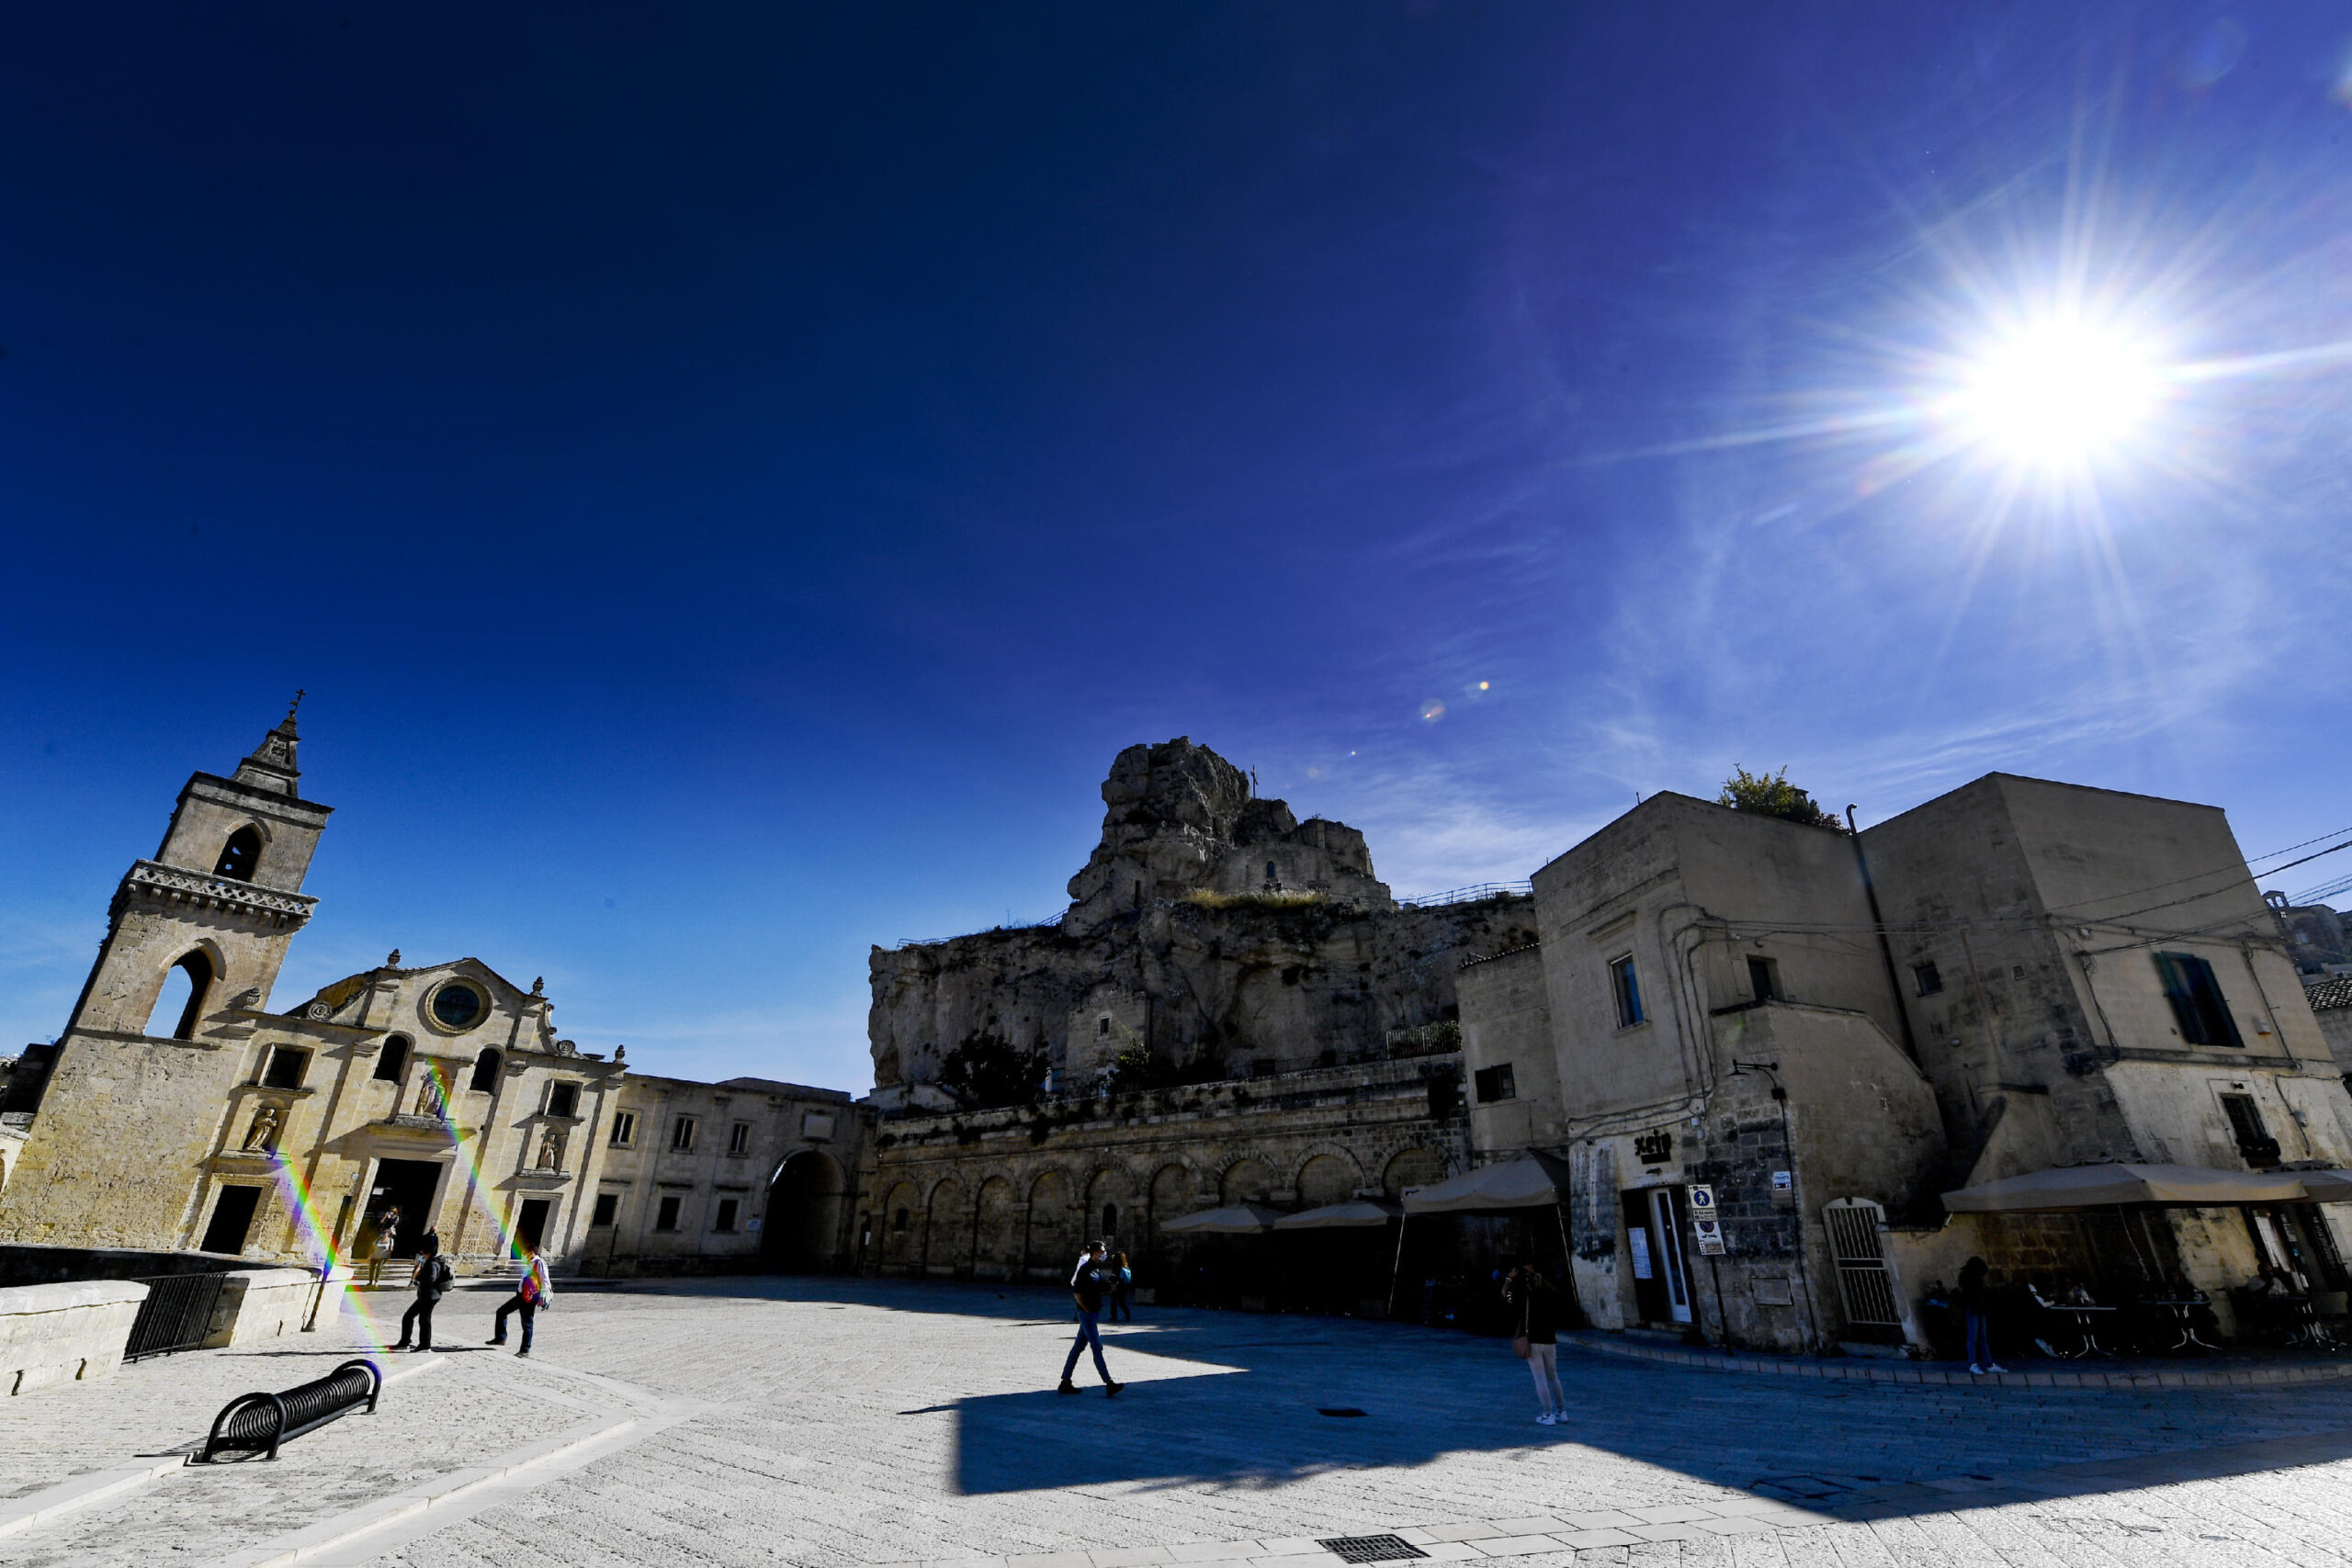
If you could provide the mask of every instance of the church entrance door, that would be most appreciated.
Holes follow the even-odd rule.
[[[435,1224],[433,1203],[444,1168],[439,1162],[384,1159],[379,1162],[365,1213],[368,1232],[377,1234],[382,1214],[396,1206],[400,1215],[398,1230],[390,1239],[389,1257],[412,1258],[417,1255],[419,1238]]]

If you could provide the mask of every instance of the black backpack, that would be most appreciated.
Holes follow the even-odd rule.
[[[437,1295],[448,1292],[454,1281],[453,1269],[446,1258],[437,1255],[425,1262],[424,1273],[424,1282],[427,1290]]]

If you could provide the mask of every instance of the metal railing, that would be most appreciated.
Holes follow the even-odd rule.
[[[221,1272],[139,1278],[131,1281],[148,1286],[148,1294],[141,1303],[126,1344],[124,1361],[130,1362],[153,1356],[201,1348],[209,1332],[227,1275]]]
[[[979,935],[1056,927],[1061,924],[1068,911],[1064,910],[1036,920],[1001,924],[980,931],[962,933],[957,936],[932,938],[901,938],[895,944],[895,948],[900,950],[913,947],[937,945],[958,940],[964,936]]]
[[[1399,907],[1427,908],[1508,897],[1532,897],[1532,881],[1521,880],[1513,882],[1488,882],[1436,894],[1397,899]]]

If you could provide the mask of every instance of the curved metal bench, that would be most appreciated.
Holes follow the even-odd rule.
[[[321,1378],[279,1393],[254,1393],[233,1399],[217,1416],[202,1450],[192,1462],[211,1462],[217,1454],[228,1451],[262,1452],[266,1459],[276,1460],[280,1442],[319,1427],[362,1405],[369,1415],[376,1411],[382,1382],[380,1368],[367,1359],[353,1359]]]

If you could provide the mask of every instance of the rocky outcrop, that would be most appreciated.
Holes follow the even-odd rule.
[[[1362,833],[1336,821],[1297,821],[1284,802],[1254,797],[1248,776],[1211,750],[1182,739],[1123,750],[1102,791],[1107,808],[1101,842],[1069,887],[1074,902],[1058,925],[985,933],[871,953],[869,1035],[882,1103],[944,1103],[933,1086],[949,1052],[987,1041],[1042,1053],[1064,1089],[1081,1088],[1123,1052],[1143,1046],[1174,1073],[1199,1079],[1367,1061],[1428,1048],[1427,1028],[1454,1016],[1453,973],[1463,959],[1534,940],[1531,902],[1512,896],[1429,909],[1399,908],[1375,874]]]

